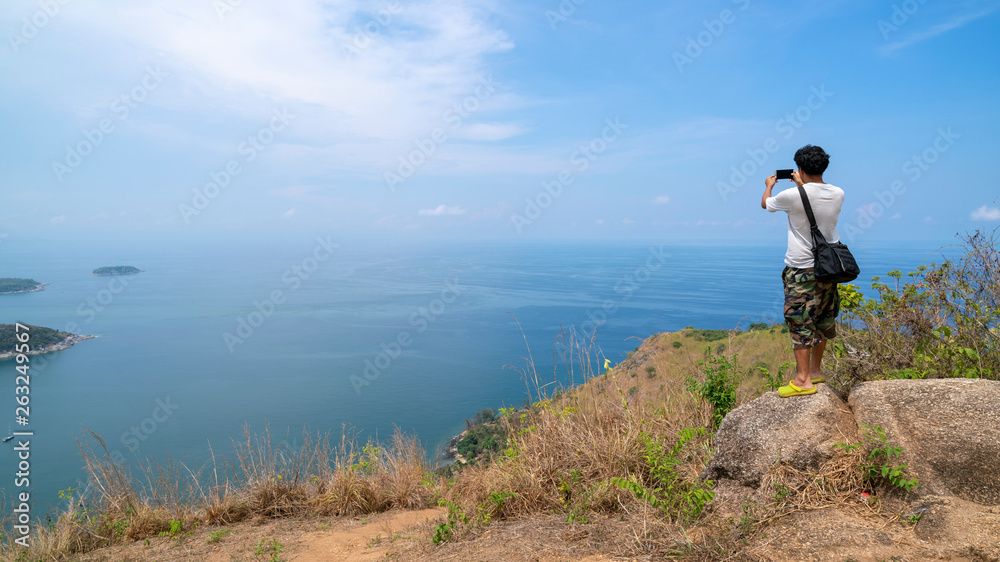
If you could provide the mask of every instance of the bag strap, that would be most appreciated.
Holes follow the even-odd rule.
[[[811,232],[814,239],[814,246],[818,243],[826,243],[825,237],[819,229],[806,192],[803,186],[798,186],[798,188],[803,204],[805,212],[810,222]]]
[[[814,229],[818,227],[807,195],[805,191],[803,186],[799,185],[798,188],[803,204],[805,212],[810,222],[810,226]]]

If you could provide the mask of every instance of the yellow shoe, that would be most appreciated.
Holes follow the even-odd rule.
[[[825,377],[824,376],[821,376],[817,377],[813,377],[812,376],[811,381],[814,385],[816,384],[825,383],[826,381]]]
[[[794,381],[790,381],[788,385],[786,386],[779,387],[778,392],[779,396],[784,397],[801,396],[815,394],[818,389],[814,386],[808,389],[803,389],[798,387],[793,384]]]

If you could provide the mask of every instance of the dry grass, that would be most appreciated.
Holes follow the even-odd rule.
[[[68,560],[77,554],[112,545],[127,543],[158,535],[177,536],[188,534],[201,525],[233,523],[248,519],[260,520],[298,515],[348,515],[374,513],[395,508],[421,508],[429,506],[437,483],[431,478],[424,451],[417,438],[396,432],[389,444],[366,443],[363,447],[345,434],[337,448],[331,448],[328,437],[305,434],[302,449],[292,452],[272,448],[270,434],[252,435],[246,430],[242,441],[235,444],[234,463],[220,467],[214,462],[201,471],[167,460],[164,464],[150,463],[136,469],[138,477],[127,468],[114,463],[101,437],[89,431],[80,445],[89,481],[88,488],[67,498],[68,507],[51,526],[35,521],[28,550],[16,545],[8,534],[0,546],[0,561]]]
[[[508,412],[501,418],[508,436],[507,450],[485,465],[468,466],[450,483],[433,476],[425,462],[426,454],[417,439],[397,432],[388,444],[360,443],[345,431],[336,444],[323,435],[303,435],[304,447],[293,452],[272,447],[272,436],[244,434],[231,463],[213,461],[201,470],[170,462],[139,467],[134,474],[111,462],[101,437],[90,433],[81,445],[91,483],[50,529],[36,525],[31,548],[21,560],[58,560],[108,545],[121,544],[165,533],[189,533],[200,525],[215,525],[289,517],[365,515],[395,508],[425,508],[441,497],[466,518],[451,538],[482,536],[481,526],[492,520],[515,521],[552,514],[574,523],[601,522],[600,527],[619,531],[602,539],[603,551],[614,556],[674,555],[711,560],[732,545],[730,535],[706,533],[707,515],[685,509],[685,494],[698,487],[697,477],[712,454],[711,432],[706,430],[677,446],[684,428],[711,428],[712,408],[685,388],[686,377],[701,377],[699,361],[723,342],[726,354],[739,356],[737,405],[757,397],[765,387],[754,369],[760,365],[774,371],[791,356],[787,336],[771,330],[734,333],[721,342],[700,341],[686,332],[653,336],[623,363],[603,373],[591,341],[578,341],[563,333],[556,356],[563,359],[566,372],[554,378],[584,382],[574,389],[554,393],[555,384],[541,381],[529,363],[522,371],[529,392],[541,399],[528,409]],[[769,507],[771,514],[806,508],[815,494],[804,476],[784,471],[780,485],[802,491],[784,504]],[[671,489],[655,491],[659,504],[619,485],[630,480],[650,492],[662,486],[663,461],[650,458],[651,448],[673,458],[667,469],[676,477]],[[13,560],[21,552],[7,538],[0,560]],[[827,493],[825,501],[838,501]]]
[[[543,398],[530,409],[503,416],[508,432],[507,450],[485,465],[471,466],[462,471],[446,494],[447,501],[467,516],[472,537],[477,523],[494,519],[516,519],[534,515],[558,513],[570,521],[591,521],[614,514],[631,525],[632,537],[619,537],[616,545],[631,545],[614,551],[617,556],[690,552],[685,528],[698,523],[698,517],[673,508],[652,509],[646,501],[613,483],[617,479],[633,479],[651,490],[664,484],[655,478],[648,454],[650,443],[663,445],[667,452],[675,447],[684,428],[711,428],[712,409],[684,387],[687,376],[700,377],[699,361],[705,358],[705,343],[680,332],[651,337],[635,353],[611,371],[599,375],[594,371],[598,361],[581,359],[595,356],[587,343],[563,336],[559,357],[569,358],[564,371],[587,382],[570,391],[547,394],[529,364],[522,372],[530,391]],[[758,363],[775,370],[791,356],[787,336],[766,331],[731,334],[725,341],[727,354],[740,355],[738,404],[759,396],[763,388],[759,377],[751,374]],[[710,431],[678,448],[674,470],[680,483],[674,492],[665,490],[659,495],[666,499],[693,486],[712,452]]]

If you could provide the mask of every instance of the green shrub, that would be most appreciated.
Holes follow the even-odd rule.
[[[736,390],[739,385],[739,379],[736,373],[736,357],[713,356],[699,363],[705,377],[704,381],[698,381],[691,377],[687,377],[687,388],[709,403],[713,409],[713,426],[717,427],[728,412],[735,406],[736,398]]]
[[[868,450],[865,464],[859,465],[864,472],[866,481],[877,483],[882,482],[909,492],[919,485],[916,478],[910,478],[907,465],[894,463],[893,460],[901,456],[904,450],[902,447],[896,447],[889,444],[885,430],[878,426],[865,425],[861,427],[866,430],[862,443],[852,444],[835,444],[849,452],[865,446]]]
[[[459,453],[469,460],[475,459],[481,455],[499,452],[506,446],[506,432],[500,424],[482,424],[469,429],[456,446]]]
[[[266,537],[262,537],[254,552],[256,556],[270,556],[270,560],[273,562],[277,562],[281,561],[280,554],[284,545],[276,539],[268,540]]]
[[[838,373],[843,375],[842,385],[848,387],[861,382],[886,378],[912,378],[955,377],[1000,379],[1000,247],[996,229],[991,233],[975,232],[963,237],[962,256],[920,267],[905,276],[897,270],[889,272],[890,283],[882,283],[879,277],[872,278],[872,287],[877,293],[876,298],[864,299],[857,287],[841,285],[842,328],[840,337],[833,343]]]
[[[632,492],[636,497],[676,519],[689,522],[701,514],[705,505],[714,498],[711,481],[704,481],[691,477],[685,477],[678,473],[678,468],[686,465],[691,459],[690,454],[684,454],[692,441],[707,434],[705,428],[687,428],[678,433],[678,442],[670,449],[649,434],[643,432],[642,437],[645,447],[644,460],[648,473],[641,476],[632,475],[627,478],[611,477],[610,482],[621,489]]]
[[[696,341],[700,341],[711,342],[723,340],[729,338],[729,332],[725,330],[709,330],[688,328],[684,330],[684,336],[692,338]]]

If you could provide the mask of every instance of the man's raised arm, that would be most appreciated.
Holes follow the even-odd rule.
[[[777,181],[777,175],[770,175],[765,181],[766,188],[764,193],[761,199],[761,208],[767,210],[766,200],[771,197],[772,190]]]

